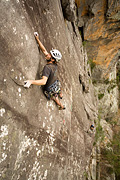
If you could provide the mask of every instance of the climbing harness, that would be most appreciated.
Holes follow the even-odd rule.
[[[60,89],[60,84],[59,80],[56,80],[53,84],[48,87],[47,90],[54,93],[58,93]]]
[[[53,84],[48,87],[47,90],[44,91],[44,93],[49,100],[53,95],[58,94],[60,94],[60,84],[59,80],[56,80]]]

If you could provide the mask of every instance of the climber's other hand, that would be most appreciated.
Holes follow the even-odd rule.
[[[24,81],[24,87],[30,88],[29,87],[31,86],[32,82],[31,80],[28,80]]]

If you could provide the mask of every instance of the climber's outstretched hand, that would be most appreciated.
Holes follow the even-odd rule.
[[[25,87],[29,88],[31,85],[32,84],[32,80],[28,80],[24,81],[24,87]]]
[[[38,34],[38,32],[34,32],[34,36],[36,37],[40,36]]]

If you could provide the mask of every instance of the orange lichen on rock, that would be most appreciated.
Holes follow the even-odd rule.
[[[88,12],[87,6],[85,6],[84,5],[83,10],[81,14],[81,16],[85,16]]]
[[[105,66],[107,69],[110,63],[117,53],[120,48],[120,39],[115,39],[111,41],[106,45],[102,45],[102,41],[101,40],[101,45],[98,50],[98,54],[95,59],[95,63],[100,65],[100,64]],[[117,48],[114,48],[115,47]]]
[[[98,39],[98,38],[103,36],[103,33],[105,30],[104,20],[105,22],[104,17],[104,15],[102,14],[98,14],[100,15],[95,16],[90,22],[88,25],[87,29],[86,27],[85,35],[84,36],[85,40],[91,40],[89,41],[94,40]]]
[[[111,57],[110,59],[106,60],[105,65],[106,63],[106,69],[108,67],[112,59]]]
[[[117,0],[116,3],[114,0],[108,1],[103,0],[99,1],[93,2],[92,6],[88,7],[88,12],[92,12],[93,14],[90,19],[89,18],[86,24],[85,23],[84,34],[84,40],[88,42],[86,44],[86,48],[88,53],[88,57],[93,60],[94,63],[100,67],[101,71],[101,78],[104,77],[109,77],[110,72],[111,70],[115,65],[120,54],[119,52],[120,50],[120,27],[119,14],[118,9],[120,9],[120,4]],[[97,67],[94,73],[97,74]]]
[[[110,73],[106,72],[108,73],[104,73],[103,76],[105,79],[109,79],[110,75]]]
[[[94,40],[95,40],[102,36],[103,32],[104,26],[102,23],[100,24],[97,22],[95,22],[91,28],[91,24],[88,28],[88,32],[87,30],[84,37],[85,40],[91,40],[89,41]]]
[[[102,62],[97,60],[94,58],[93,61],[96,65],[102,65],[103,63]]]
[[[115,15],[117,11],[118,12],[120,10],[120,6],[116,3],[116,5],[114,0],[110,1],[109,2],[109,9],[112,9],[110,13],[110,15],[111,17]],[[110,5],[110,3],[111,3],[111,4]],[[116,8],[113,8],[114,7]]]
[[[80,6],[80,0],[75,0],[75,4],[76,2],[78,9]]]
[[[81,16],[85,16],[88,12],[88,8],[86,4],[85,0],[75,0],[75,2],[78,8],[82,6],[82,11]]]
[[[81,5],[85,5],[85,0],[75,0],[75,4],[76,2],[78,9]]]

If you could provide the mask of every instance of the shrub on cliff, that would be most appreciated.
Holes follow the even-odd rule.
[[[109,145],[108,143],[108,148],[103,150],[105,151],[102,152],[102,157],[103,159],[108,161],[108,162],[111,166],[112,167],[113,167],[109,173],[115,173],[116,179],[117,180],[120,178],[120,131],[119,133],[114,135],[113,139]]]

